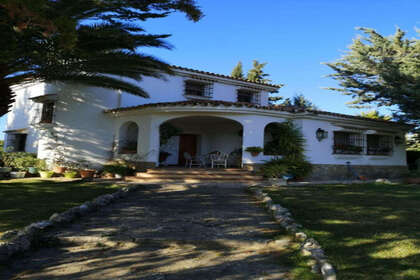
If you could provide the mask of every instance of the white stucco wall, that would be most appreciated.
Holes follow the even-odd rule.
[[[10,130],[27,129],[28,134],[26,142],[25,151],[33,153],[37,153],[38,145],[38,138],[37,131],[30,125],[39,121],[40,113],[42,109],[42,105],[34,102],[29,99],[49,92],[48,86],[43,83],[35,83],[17,87],[14,88],[15,97],[15,101],[12,105],[10,112],[7,115],[6,125],[5,130]],[[5,147],[8,145],[7,140],[7,136],[6,134]]]
[[[144,98],[125,93],[122,94],[121,107],[126,107],[149,103],[170,102],[174,102],[188,100],[188,99],[184,94],[184,81],[191,79],[183,76],[170,76],[166,75],[164,80],[151,77],[144,77],[139,85],[150,95],[150,98]],[[221,100],[231,102],[237,102],[237,90],[243,87],[240,86],[229,84],[214,82],[213,85],[213,96],[207,100]],[[262,106],[267,106],[269,93],[265,91],[260,91],[260,101]]]
[[[303,134],[306,140],[306,156],[313,164],[336,164],[345,165],[348,161],[353,165],[381,165],[388,166],[386,165],[399,166],[397,165],[406,166],[406,156],[405,147],[403,144],[399,145],[394,144],[394,150],[391,156],[358,155],[339,155],[333,154],[334,135],[334,131],[346,131],[346,129],[341,126],[332,124],[331,122],[316,120],[311,120],[307,119],[305,120],[297,120],[296,122],[302,129]],[[328,138],[321,141],[318,141],[315,136],[316,132],[318,128],[328,131]],[[365,133],[369,130],[385,130],[382,126],[377,127],[374,126],[370,127],[366,127],[362,133]],[[389,135],[398,135],[402,136],[401,131],[384,128],[389,131],[390,131]]]

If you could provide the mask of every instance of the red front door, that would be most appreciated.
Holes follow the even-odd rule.
[[[195,156],[196,155],[197,147],[197,135],[189,134],[182,134],[181,136],[180,134],[179,151],[179,158],[178,163],[181,165],[185,165],[185,161],[184,154],[186,152],[190,154],[191,156]]]

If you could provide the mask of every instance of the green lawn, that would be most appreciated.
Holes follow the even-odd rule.
[[[49,218],[53,213],[65,211],[67,209],[79,205],[100,195],[114,192],[118,186],[104,183],[82,182],[78,181],[72,182],[55,181],[36,179],[20,179],[16,180],[0,181],[0,234],[5,231],[12,229],[21,228],[33,222]]]
[[[334,265],[338,270],[338,279],[406,279],[420,279],[420,186],[364,184],[362,185],[343,185],[284,187],[269,189],[270,194],[274,200],[290,210],[296,220],[304,226],[304,230],[319,241]]]

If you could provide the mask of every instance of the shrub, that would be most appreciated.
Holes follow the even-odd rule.
[[[263,148],[256,146],[249,146],[251,147],[247,147],[245,150],[246,152],[255,153],[259,153],[263,152]]]
[[[29,167],[36,167],[38,163],[39,159],[37,159],[36,155],[31,153],[21,152],[2,152],[0,153],[1,157],[1,161],[2,161],[4,166],[11,167],[15,170],[27,171]]]
[[[278,178],[284,175],[290,175],[294,178],[303,178],[309,175],[312,171],[312,164],[310,163],[302,157],[297,157],[293,158],[289,157],[290,158],[276,158],[266,162],[261,168],[260,172],[264,177],[269,178]]]
[[[304,151],[305,140],[301,132],[291,121],[289,121],[282,123],[272,123],[267,125],[266,129],[270,132],[272,140],[265,143],[264,148],[264,153],[267,155],[281,155],[287,157],[298,155],[303,155]]]
[[[287,165],[286,165],[282,163],[270,163],[272,164],[267,164],[262,167],[260,171],[263,176],[267,178],[279,178],[287,174],[288,169]]]
[[[103,170],[105,173],[118,174],[122,175],[123,176],[131,175],[133,173],[133,169],[126,164],[122,163],[114,163],[110,164],[104,165]]]
[[[65,172],[64,173],[64,177],[67,178],[76,178],[78,175],[78,171],[70,170]]]

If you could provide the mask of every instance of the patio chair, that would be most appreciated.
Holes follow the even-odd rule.
[[[186,169],[187,167],[192,168],[194,166],[202,167],[202,160],[199,158],[191,156],[192,155],[187,152],[183,152],[185,153],[183,154],[186,161],[185,165]]]
[[[218,166],[222,166],[225,168],[227,168],[227,166],[229,155],[226,153],[222,153],[224,154],[212,154],[210,155],[211,159],[211,168],[217,167]]]

